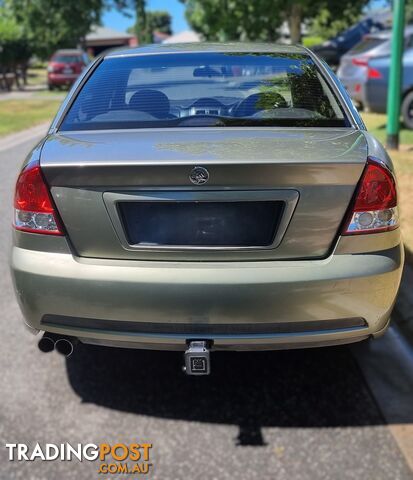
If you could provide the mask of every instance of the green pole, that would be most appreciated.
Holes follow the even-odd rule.
[[[405,0],[393,0],[393,22],[392,35],[391,58],[391,64],[389,78],[389,85],[387,101],[387,147],[390,149],[399,149],[400,115],[401,92],[402,70],[402,66],[404,42],[405,5]]]

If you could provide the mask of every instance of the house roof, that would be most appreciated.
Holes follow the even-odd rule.
[[[167,44],[176,43],[181,43],[198,42],[202,41],[200,35],[193,31],[187,30],[189,31],[183,31],[173,35],[169,36],[163,43]]]
[[[124,32],[120,32],[108,27],[98,26],[93,26],[90,33],[86,35],[86,41],[90,41],[116,39],[129,39],[133,37],[133,35]]]

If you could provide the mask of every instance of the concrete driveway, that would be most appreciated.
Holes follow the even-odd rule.
[[[67,360],[55,353],[41,354],[36,347],[37,339],[23,329],[19,310],[14,298],[7,265],[10,236],[12,189],[20,163],[39,133],[33,131],[29,140],[23,137],[0,149],[0,308],[1,312],[0,383],[0,479],[82,479],[103,478],[97,472],[97,462],[78,461],[28,462],[8,461],[4,444],[24,442],[33,446],[37,443],[118,443],[149,442],[153,444],[152,455],[153,471],[145,478],[168,479],[376,479],[413,479],[409,465],[409,425],[413,423],[413,414],[408,399],[412,398],[411,365],[402,353],[409,349],[395,331],[373,344],[360,344],[352,349],[345,347],[309,350],[255,353],[217,353],[213,355],[213,373],[210,377],[190,378],[181,373],[182,357],[178,353],[138,351],[82,346]],[[126,474],[112,477],[125,478]]]

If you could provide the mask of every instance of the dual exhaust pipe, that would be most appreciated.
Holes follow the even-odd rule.
[[[184,354],[185,364],[183,368],[184,372],[189,375],[210,375],[210,354],[211,342],[203,340],[194,340],[188,342],[187,349]],[[39,350],[45,353],[51,352],[54,350],[68,358],[73,352],[78,339],[74,337],[63,336],[48,332],[45,332],[38,342],[38,346]]]
[[[66,357],[68,357],[73,353],[75,344],[77,343],[77,339],[73,337],[68,337],[55,334],[47,332],[45,332],[40,340],[39,339],[38,346],[39,350],[45,353],[51,352],[55,350]]]

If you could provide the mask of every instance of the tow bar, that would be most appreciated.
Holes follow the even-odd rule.
[[[200,341],[189,341],[188,348],[185,352],[185,365],[183,369],[187,375],[210,375],[210,351],[209,346],[207,341]]]

